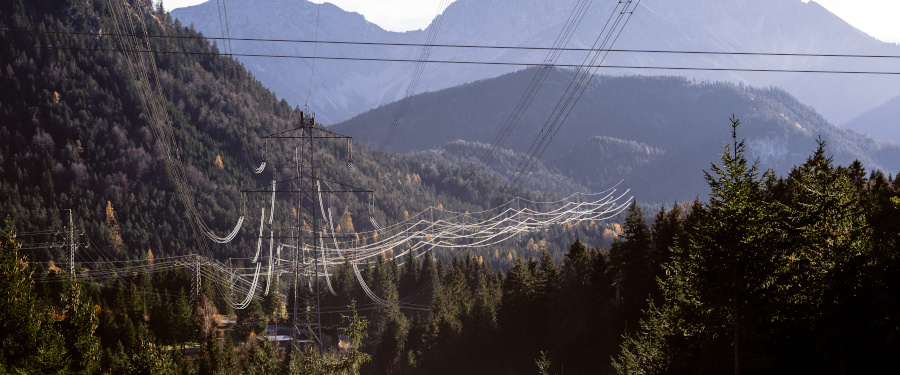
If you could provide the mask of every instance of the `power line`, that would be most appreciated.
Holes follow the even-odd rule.
[[[311,65],[310,74],[308,92],[306,103],[308,104],[311,97],[312,88],[315,70],[315,60],[314,58]],[[321,3],[317,5],[316,26],[315,31],[315,35],[314,39],[318,39],[319,21],[320,15]],[[318,44],[319,43],[313,42],[313,56],[315,56]]]
[[[496,205],[503,203],[506,198],[515,194],[566,120],[583,93],[593,79],[598,68],[602,66],[609,52],[599,52],[587,55],[568,86],[539,134],[520,163],[514,175],[510,177],[503,191],[495,202]],[[629,10],[632,0],[627,0],[619,3],[625,4],[618,17],[608,33],[601,32],[593,46],[602,51],[614,45],[630,20],[641,0],[637,0],[633,7]],[[618,6],[613,12],[618,12]]]
[[[679,67],[630,65],[588,65],[584,66],[579,64],[553,64],[552,67],[563,68],[596,68],[619,69],[652,70],[716,71],[756,72],[777,73],[806,73],[839,74],[886,75],[900,75],[900,71],[870,71],[795,69],[732,68]],[[146,50],[129,50],[113,48],[93,48],[21,45],[15,44],[0,44],[0,47],[27,48],[58,50],[100,52],[129,52],[167,54],[200,55],[221,55],[213,52],[202,52]],[[230,56],[271,58],[312,59],[332,60],[384,62],[401,62],[418,63],[422,60],[408,59],[374,58],[346,57],[286,55],[258,54],[243,54],[235,53]],[[435,60],[427,60],[426,63],[477,65],[523,66],[529,67],[546,65],[542,63],[487,61]]]
[[[394,119],[386,137],[381,143],[374,156],[375,160],[380,160],[383,155],[385,149],[395,135],[402,122],[402,120],[409,107],[411,97],[415,95],[415,92],[424,70],[432,51],[432,47],[445,17],[440,11],[446,7],[446,0],[442,0],[439,4],[437,14],[432,24],[424,46],[423,47],[412,77],[404,96],[400,103]]]
[[[454,197],[458,199],[469,186],[471,181],[475,174],[483,170],[493,159],[517,125],[522,116],[531,103],[552,69],[552,64],[555,64],[562,53],[562,49],[566,47],[593,1],[589,2],[580,2],[576,4],[565,25],[560,31],[554,43],[555,50],[551,51],[544,60],[546,64],[541,66],[536,72],[531,82],[527,88],[488,149],[482,155],[479,160],[479,165],[472,170]],[[603,31],[607,28],[612,17],[604,24]]]
[[[141,36],[154,39],[182,39],[205,40],[296,43],[334,44],[339,45],[383,46],[402,47],[422,47],[429,46],[439,48],[496,49],[507,50],[551,51],[556,50],[567,52],[606,52],[629,53],[668,54],[725,55],[746,56],[805,57],[852,58],[900,59],[900,55],[850,54],[775,52],[752,52],[718,51],[676,50],[646,49],[610,49],[600,50],[588,48],[561,48],[533,46],[499,46],[464,44],[435,44],[431,45],[416,43],[368,42],[346,41],[336,41],[293,39],[275,39],[259,38],[215,37],[152,35]],[[63,32],[28,30],[17,30],[5,29],[0,32],[17,33],[40,34],[83,35],[94,37],[113,36],[135,36],[125,34],[107,33],[103,34],[84,32]]]

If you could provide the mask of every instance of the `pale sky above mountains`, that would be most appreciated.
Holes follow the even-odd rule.
[[[813,0],[855,27],[880,40],[895,43],[900,43],[900,6],[900,0]]]
[[[309,0],[315,3],[330,2],[345,10],[363,14],[366,19],[389,31],[407,31],[425,28],[442,9],[437,9],[442,2],[448,4],[455,0]],[[880,40],[896,43],[900,43],[900,0],[813,0],[855,27]],[[203,3],[205,0],[165,0],[164,5],[168,10]]]

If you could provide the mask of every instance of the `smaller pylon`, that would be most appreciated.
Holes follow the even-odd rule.
[[[75,256],[76,246],[73,215],[72,209],[68,209],[69,213],[69,249],[69,273],[72,278],[75,274]]]
[[[201,287],[200,262],[200,256],[198,255],[194,256],[193,274],[193,281],[191,291],[191,303],[194,304],[199,302],[199,297],[201,293]]]

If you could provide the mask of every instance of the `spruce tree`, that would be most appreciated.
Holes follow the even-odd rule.
[[[143,323],[138,323],[136,330],[136,337],[137,345],[130,359],[128,372],[132,374],[174,374],[176,371],[176,366],[171,356],[156,341],[150,331]]]
[[[655,288],[654,271],[652,252],[651,232],[644,220],[642,210],[634,200],[631,205],[628,210],[623,228],[623,241],[614,243],[610,251],[610,255],[619,272],[616,278],[616,284],[618,288],[621,318],[626,322],[630,322],[632,327],[636,327],[641,311],[645,308],[647,300]]]
[[[559,271],[549,251],[545,249],[541,252],[540,259],[540,263],[536,273],[536,291],[541,299],[549,303],[549,299],[554,295],[558,284]]]
[[[250,335],[258,335],[264,333],[267,325],[267,320],[261,305],[257,299],[253,299],[249,305],[245,308],[237,311],[235,330],[238,339],[242,340],[246,340],[252,336]]]
[[[173,325],[176,330],[174,337],[176,343],[180,343],[183,351],[186,342],[194,341],[198,337],[199,324],[194,318],[192,310],[183,289],[180,289],[177,299],[173,305],[172,316]]]
[[[57,324],[63,336],[70,363],[69,367],[71,371],[79,373],[94,373],[100,364],[100,344],[99,339],[95,334],[99,321],[93,304],[89,297],[83,293],[84,286],[72,279],[68,279],[63,288],[68,291],[61,296],[64,304],[65,319]]]
[[[67,365],[64,355],[64,347],[60,336],[55,330],[47,313],[41,309],[37,302],[29,268],[24,258],[17,255],[21,244],[16,238],[17,232],[11,219],[7,218],[0,233],[0,372],[19,373],[47,373],[64,371]]]
[[[7,371],[14,372],[23,366],[25,360],[38,346],[38,333],[41,324],[37,318],[38,310],[33,285],[29,276],[27,262],[17,254],[21,244],[16,238],[17,232],[11,219],[7,218],[5,221],[0,244],[0,303],[3,307],[0,311],[0,362],[6,365]]]
[[[781,352],[789,356],[794,372],[823,371],[829,368],[844,367],[856,362],[855,368],[862,369],[867,367],[854,358],[859,351],[843,349],[846,342],[855,342],[864,347],[879,339],[866,337],[868,329],[867,308],[869,298],[878,298],[865,291],[881,282],[881,276],[873,269],[872,238],[871,226],[867,223],[866,206],[858,189],[862,166],[835,167],[825,152],[826,142],[820,139],[816,150],[803,165],[795,168],[786,184],[791,194],[785,202],[789,241],[779,274],[781,287],[779,297],[780,309],[776,320],[779,338],[775,343]]]
[[[277,360],[274,346],[267,340],[252,342],[246,350],[241,362],[241,369],[243,374],[252,375],[266,375],[278,373],[279,368],[279,364]]]
[[[399,284],[399,293],[401,298],[409,297],[418,290],[417,286],[419,277],[420,269],[419,262],[412,250],[406,258],[406,261],[403,266]]]
[[[620,373],[690,372],[731,371],[739,375],[750,363],[758,370],[766,364],[757,353],[766,349],[770,319],[775,308],[769,298],[776,293],[776,269],[780,242],[785,236],[777,225],[778,208],[763,192],[764,180],[770,176],[759,175],[758,161],[752,164],[745,158],[745,143],[738,140],[737,131],[740,121],[732,117],[732,145],[725,144],[721,167],[713,163],[711,172],[703,172],[711,190],[709,203],[692,213],[697,215],[697,229],[691,234],[688,246],[673,248],[673,260],[664,267],[667,276],[662,285],[664,303],[659,306],[651,305],[639,331],[628,338],[615,365]],[[749,354],[754,360],[743,360]]]

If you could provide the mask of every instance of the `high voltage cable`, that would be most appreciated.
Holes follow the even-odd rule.
[[[172,145],[176,145],[174,133],[168,123],[168,115],[159,80],[154,56],[147,38],[140,40],[133,36],[128,41],[120,39],[123,45],[144,45],[147,51],[140,51],[136,49],[123,49],[126,59],[132,62],[128,67],[149,116],[151,127],[161,144],[168,170],[172,176],[179,194],[182,198],[188,212],[188,217],[197,224],[204,234],[213,241],[221,243],[230,242],[236,235],[243,221],[243,215],[239,218],[234,230],[224,237],[216,236],[203,220],[194,206],[194,201],[190,189],[185,182],[185,177],[182,165],[174,160],[170,152]],[[137,35],[132,19],[132,14],[125,11],[121,4],[116,8],[107,0],[107,4],[112,10],[113,24],[120,33],[124,27],[130,28],[132,35]],[[140,22],[141,29],[146,36],[146,26],[142,17],[137,17]],[[201,250],[208,251],[201,241]],[[124,15],[124,21],[118,18]],[[147,52],[146,60],[143,52]]]
[[[332,251],[321,242],[308,250],[323,253],[322,266],[303,264],[302,274],[309,276],[319,273],[320,266],[328,279],[328,263],[337,264],[347,260],[353,265],[357,280],[368,296],[379,305],[413,309],[427,309],[427,307],[410,303],[421,293],[417,292],[400,300],[391,301],[380,298],[371,290],[359,269],[359,263],[383,253],[387,248],[400,248],[402,244],[415,242],[408,250],[394,257],[399,258],[414,251],[431,247],[458,248],[479,247],[502,242],[519,233],[571,221],[602,220],[613,217],[627,208],[627,203],[619,203],[624,194],[617,195],[613,189],[603,193],[574,195],[554,202],[534,202],[517,197],[516,210],[509,204],[503,207],[477,212],[465,213],[441,210],[437,220],[424,221],[426,213],[433,213],[433,207],[412,216],[406,221],[394,224],[386,228],[376,225],[381,233],[382,241],[373,240],[369,245],[357,246],[345,241],[343,250],[334,235],[334,224],[330,225],[336,252]],[[237,308],[245,307],[254,296],[260,293],[260,276],[265,275],[267,280],[271,280],[272,276],[290,272],[286,262],[278,262],[274,257],[270,235],[269,267],[267,272],[262,272],[261,251],[251,258],[233,260],[251,262],[251,267],[236,268],[200,255],[166,256],[155,258],[153,262],[143,261],[101,261],[81,262],[94,268],[81,273],[88,277],[99,280],[150,270],[166,270],[182,267],[193,267],[195,261],[201,264],[200,272],[203,277],[213,282],[221,291],[226,300]],[[231,296],[236,294],[245,296],[235,302]],[[487,217],[480,220],[469,220],[478,217]],[[266,216],[263,208],[261,219]],[[458,243],[465,238],[466,244]],[[324,256],[327,249],[330,256]],[[102,258],[107,258],[102,254],[97,254]],[[325,208],[320,204],[320,211]],[[548,210],[548,205],[555,208]]]
[[[717,71],[757,72],[770,73],[806,73],[839,74],[884,75],[900,75],[900,71],[870,71],[794,69],[735,68],[676,67],[631,65],[588,65],[583,68],[592,68],[651,70]],[[417,63],[421,60],[406,59],[372,58],[344,57],[283,55],[235,53],[231,56],[248,57],[305,59],[340,60],[355,61],[390,62],[402,62]],[[131,50],[112,48],[57,47],[53,46],[41,46],[10,44],[0,44],[0,47],[27,48],[78,51],[103,52],[130,52]],[[495,65],[532,67],[545,65],[544,63],[472,61],[444,60],[427,60],[426,63],[458,64],[471,65]],[[221,54],[210,52],[204,52],[135,50],[135,52],[163,54],[208,55],[220,56]],[[583,66],[579,64],[554,64],[550,66],[561,68],[578,68]]]
[[[172,157],[171,150],[173,145],[177,145],[174,134],[168,123],[168,115],[159,80],[154,56],[150,46],[150,40],[145,37],[138,39],[133,20],[134,14],[125,10],[124,5],[132,6],[130,4],[107,0],[107,4],[111,10],[113,26],[123,37],[118,38],[122,46],[143,46],[144,50],[124,48],[121,51],[126,60],[129,73],[147,113],[151,130],[156,137],[161,148],[168,171],[173,179],[178,194],[182,199],[187,211],[188,221],[197,241],[201,253],[211,255],[206,242],[200,239],[197,232],[198,227],[211,240],[222,243],[231,241],[241,226],[243,216],[239,219],[234,231],[226,237],[217,237],[205,223],[194,205],[192,193],[186,183],[183,166]],[[214,283],[233,306],[240,308],[247,303],[234,303],[225,287],[234,290],[234,275],[232,274],[227,282],[221,281]],[[143,17],[138,16],[143,36],[147,34]],[[248,295],[252,294],[257,280],[255,278],[248,290]],[[131,31],[130,36],[122,31],[127,28]],[[228,273],[223,267],[217,267],[220,271]]]
[[[545,124],[546,132],[542,129],[536,140],[541,139],[529,149],[516,171],[510,178],[499,198],[495,201],[495,205],[502,203],[510,196],[514,196],[525,179],[530,173],[534,166],[543,154],[556,134],[565,122],[584,92],[595,76],[596,71],[604,62],[609,52],[596,52],[591,59],[592,53],[587,54],[583,63],[577,70],[565,92],[551,114]],[[629,22],[641,0],[637,0],[634,6],[629,10],[632,0],[621,2],[625,4],[615,23],[606,35],[601,33],[595,42],[593,47],[597,47],[597,43],[601,43],[598,49],[602,50],[614,45]],[[614,11],[618,10],[618,5]]]
[[[222,0],[221,2],[225,20],[225,24],[228,40],[228,48],[230,52],[233,52],[233,48],[231,44],[230,26],[229,25],[227,11],[226,0]],[[232,69],[233,75],[235,72],[235,68],[232,63]],[[217,8],[218,6],[218,0],[217,2]],[[223,46],[224,48],[224,44],[223,42]]]
[[[521,204],[521,208],[512,208],[509,202],[503,206],[481,212],[461,213],[431,207],[403,221],[384,228],[373,221],[373,225],[377,228],[377,232],[357,232],[365,245],[357,245],[355,240],[342,241],[346,249],[343,254],[336,254],[327,262],[336,263],[344,261],[359,262],[375,257],[389,249],[399,249],[404,252],[394,257],[400,257],[412,251],[434,247],[453,249],[488,246],[503,242],[516,234],[570,221],[604,220],[613,217],[628,205],[617,203],[626,194],[615,194],[615,189],[603,193],[574,195],[555,202],[532,202],[519,198],[515,198],[517,207]],[[437,218],[429,220],[427,217],[435,211],[439,214]],[[545,210],[550,207],[556,207],[551,210]],[[459,243],[463,239],[467,243]]]
[[[852,55],[823,55],[801,54],[770,54],[748,53],[725,53],[709,52],[687,51],[650,51],[599,49],[574,49],[558,48],[554,49],[539,47],[514,47],[492,46],[474,46],[452,45],[435,45],[432,43],[434,38],[429,35],[429,43],[422,45],[414,45],[425,47],[422,54],[422,58],[417,60],[399,59],[354,58],[342,57],[328,57],[284,56],[257,54],[233,54],[233,49],[230,54],[226,51],[226,56],[263,57],[294,58],[310,59],[343,60],[372,61],[407,62],[415,62],[419,63],[413,79],[407,91],[407,99],[411,94],[415,92],[415,86],[418,82],[421,76],[421,70],[425,63],[477,64],[482,65],[506,65],[529,66],[556,67],[576,67],[582,70],[589,68],[597,69],[601,67],[610,68],[645,69],[691,70],[720,71],[742,71],[765,72],[787,72],[810,73],[834,73],[857,74],[889,74],[891,75],[900,74],[900,72],[862,72],[840,71],[810,70],[763,69],[740,69],[718,68],[669,67],[620,66],[602,66],[602,61],[598,64],[579,65],[569,64],[548,64],[546,59],[544,63],[537,64],[529,63],[501,62],[454,61],[447,61],[429,60],[431,48],[435,46],[442,47],[465,48],[498,48],[509,49],[552,50],[551,54],[567,51],[589,51],[598,55],[602,52],[636,52],[659,53],[687,53],[696,54],[751,55],[788,56],[797,56],[842,57],[871,57],[894,58],[900,58],[900,56],[874,56]],[[441,232],[443,235],[452,240],[458,238],[466,238],[474,240],[478,240],[482,243],[493,241],[497,239],[498,234],[503,234],[505,230],[497,232],[490,228],[486,230],[482,227],[480,233],[475,232],[475,228],[465,220],[462,224],[453,224],[447,227],[453,230]],[[150,54],[155,53],[167,54],[178,53],[189,55],[220,55],[216,53],[192,52],[160,51],[154,51],[150,48],[149,39],[147,41],[141,44],[145,45],[146,50],[130,49],[121,50],[109,49],[74,48],[58,47],[49,46],[45,47],[6,45],[7,46],[29,48],[29,47],[47,49],[70,50],[104,51],[121,52],[127,55],[131,54],[141,60],[140,66],[144,69],[142,52]],[[564,122],[571,110],[569,104],[573,99],[571,95],[563,102],[564,97],[560,99],[560,103],[563,103],[563,111],[568,107],[568,111],[562,112],[556,116],[556,118],[537,146],[533,153],[524,165],[527,166],[531,162],[531,167],[528,167],[529,172],[533,166],[532,160],[536,161],[543,153],[546,148],[545,141],[548,136],[552,139],[552,135],[558,130],[561,123],[557,124],[560,119]],[[146,85],[141,84],[137,84],[140,88],[139,92],[144,99],[149,98],[156,99],[161,93],[154,92],[149,81],[148,72],[142,69],[137,73],[132,70],[132,74],[138,74],[142,75],[141,83],[146,82]],[[155,129],[163,136],[158,138],[166,142],[166,135],[171,136],[174,143],[174,135],[168,132],[164,124],[167,113],[163,112],[160,114],[161,108],[150,108],[148,115],[158,121],[162,118],[160,129]],[[253,280],[245,290],[248,289],[247,297],[243,302],[238,304],[245,306],[253,296],[258,284],[258,279],[260,274],[261,262],[255,262],[259,257],[259,244],[254,262],[257,270],[253,275]],[[548,225],[547,223],[552,222],[557,223],[561,220],[567,220],[572,219],[579,220],[589,216],[581,216],[575,215],[571,212],[567,211],[559,214],[552,221],[542,222],[538,225]],[[411,228],[407,227],[401,232],[406,232],[402,235],[407,238],[399,243],[396,238],[391,242],[381,242],[372,245],[381,246],[381,250],[386,246],[390,245],[390,248],[403,243],[407,243],[412,236],[407,235]],[[401,105],[398,116],[394,123],[395,127],[381,147],[384,148],[396,131],[396,127],[399,123],[409,104],[405,106]],[[214,269],[221,271],[227,274],[230,273],[232,280],[245,283],[248,281],[236,276],[232,271],[225,271],[224,265],[218,264]],[[345,44],[365,44],[378,45],[413,46],[413,44],[369,43],[339,42],[320,42],[322,43]],[[273,271],[272,237],[270,234],[270,246],[269,259],[270,263],[267,274],[270,278]],[[328,280],[327,265],[328,260],[324,255],[325,246],[321,242],[317,245],[323,253],[323,267],[325,271],[326,280]],[[225,281],[225,275],[219,274],[213,278],[218,281],[216,284],[221,286],[223,284],[233,285],[233,281]],[[229,47],[232,40],[243,40],[240,38],[231,38],[229,30],[229,37],[217,38],[206,38],[209,39],[220,39],[228,41]],[[352,263],[356,267],[358,260],[367,258],[367,254],[364,252],[354,257],[356,261]],[[160,261],[160,264],[153,266],[162,268],[176,265],[173,261],[172,263]],[[140,36],[132,30],[132,34],[128,35],[120,32],[120,34],[123,39],[129,36],[135,40]],[[452,243],[438,241],[437,243],[450,248],[459,246],[446,246]],[[574,97],[573,106],[583,92],[583,89]],[[582,87],[581,83],[586,79],[582,76],[575,88]],[[338,250],[338,245],[332,229],[332,238],[335,242],[335,250]],[[437,223],[431,223],[427,231],[433,233],[433,226]],[[206,232],[210,230],[202,222],[200,224]],[[151,54],[149,61],[155,66],[155,62]],[[488,223],[490,227],[501,224],[500,222],[495,223]],[[153,73],[158,88],[159,86],[158,77]],[[612,211],[620,211],[624,205],[621,205]],[[518,230],[531,226],[522,226],[519,222]],[[378,301],[377,297],[372,299],[378,304],[386,300]],[[436,31],[440,24],[438,20],[437,26],[432,31]],[[145,31],[143,38],[150,38]],[[432,241],[426,237],[427,241],[419,241],[423,243]],[[410,253],[411,249],[398,256]],[[420,223],[413,224],[414,230]],[[180,181],[176,178],[176,185],[179,185]],[[361,281],[364,289],[367,289],[366,285]],[[71,34],[90,34],[88,33],[68,33]],[[357,276],[360,277],[358,269],[356,269]],[[321,198],[320,201],[320,209],[324,209],[321,205]],[[574,83],[578,76],[572,79]],[[168,161],[172,162],[170,154]],[[590,84],[590,78],[586,81]],[[135,267],[141,267],[141,265],[135,265]],[[379,230],[385,231],[384,227]],[[226,25],[227,23],[227,12],[226,14]],[[188,208],[195,210],[192,206]],[[351,249],[357,251],[362,249]],[[390,301],[385,301],[391,303],[397,303]],[[186,186],[181,186],[181,188],[186,188]],[[329,210],[329,220],[330,218],[330,208]],[[270,215],[270,225],[272,224]],[[130,17],[127,21],[131,22]],[[596,61],[596,55],[593,61]],[[116,26],[119,27],[118,21]],[[5,31],[9,32],[9,30],[0,30]],[[521,184],[521,180],[517,183]],[[607,210],[607,214],[611,211]],[[236,227],[240,227],[240,223]],[[483,222],[481,225],[485,226]]]
[[[555,49],[550,52],[544,60],[545,64],[538,69],[528,87],[487,150],[481,156],[477,166],[471,172],[453,198],[458,199],[469,186],[471,181],[475,174],[481,171],[489,164],[511,134],[540,89],[551,71],[552,67],[561,55],[561,50],[567,46],[592,2],[588,3],[584,2],[578,2],[554,42]],[[609,26],[609,19],[603,28],[603,31]]]
[[[607,49],[602,51],[621,53],[679,54],[716,55],[758,56],[805,57],[854,58],[900,59],[900,55],[848,54],[830,54],[779,52],[740,52],[718,51],[674,50],[648,49]],[[146,35],[147,38],[168,39],[221,40],[265,42],[306,43],[349,45],[378,46],[413,47],[424,47],[429,45],[414,43],[370,42],[307,40],[291,39],[239,38],[235,37],[231,38],[187,36]],[[545,51],[558,50],[552,47],[526,46],[501,46],[458,44],[432,44],[431,47],[444,48],[492,49]],[[66,32],[29,30],[13,30],[7,29],[0,32],[36,34],[50,34],[100,36],[129,36],[115,33]],[[567,48],[558,49],[565,52],[599,52],[600,50],[585,48]]]
[[[225,0],[216,0],[221,35],[223,36],[219,39],[223,40],[222,48],[225,52],[225,56],[231,57],[233,59],[231,52],[233,52],[232,40],[230,33],[230,28],[228,20],[227,9],[225,2]],[[246,140],[244,146],[242,147],[246,158],[251,165],[256,165],[246,145],[250,144],[246,126],[242,126],[241,129]],[[235,81],[237,80],[237,73],[235,63],[230,64],[232,76]],[[255,168],[256,173],[260,173],[265,168],[265,161],[263,161],[259,168]],[[228,81],[228,75],[224,73],[223,78],[227,84]],[[223,22],[223,12],[224,14],[224,25]]]
[[[445,16],[441,11],[445,8],[447,0],[442,0],[439,4],[437,13],[426,39],[425,45],[422,49],[418,62],[413,72],[413,76],[401,101],[392,123],[388,130],[388,134],[382,142],[375,153],[374,157],[376,161],[381,159],[387,146],[391,141],[399,128],[411,101],[411,97],[415,95],[416,90],[425,68],[427,62],[430,57],[432,49],[431,45],[435,42]]]
[[[313,59],[311,64],[309,84],[308,91],[307,100],[306,98],[307,108],[310,98],[311,98],[312,88],[315,70],[315,59]],[[317,11],[316,22],[315,35],[314,39],[318,39],[319,22],[321,3],[317,5]],[[313,56],[317,55],[316,54],[318,43],[313,42]]]

